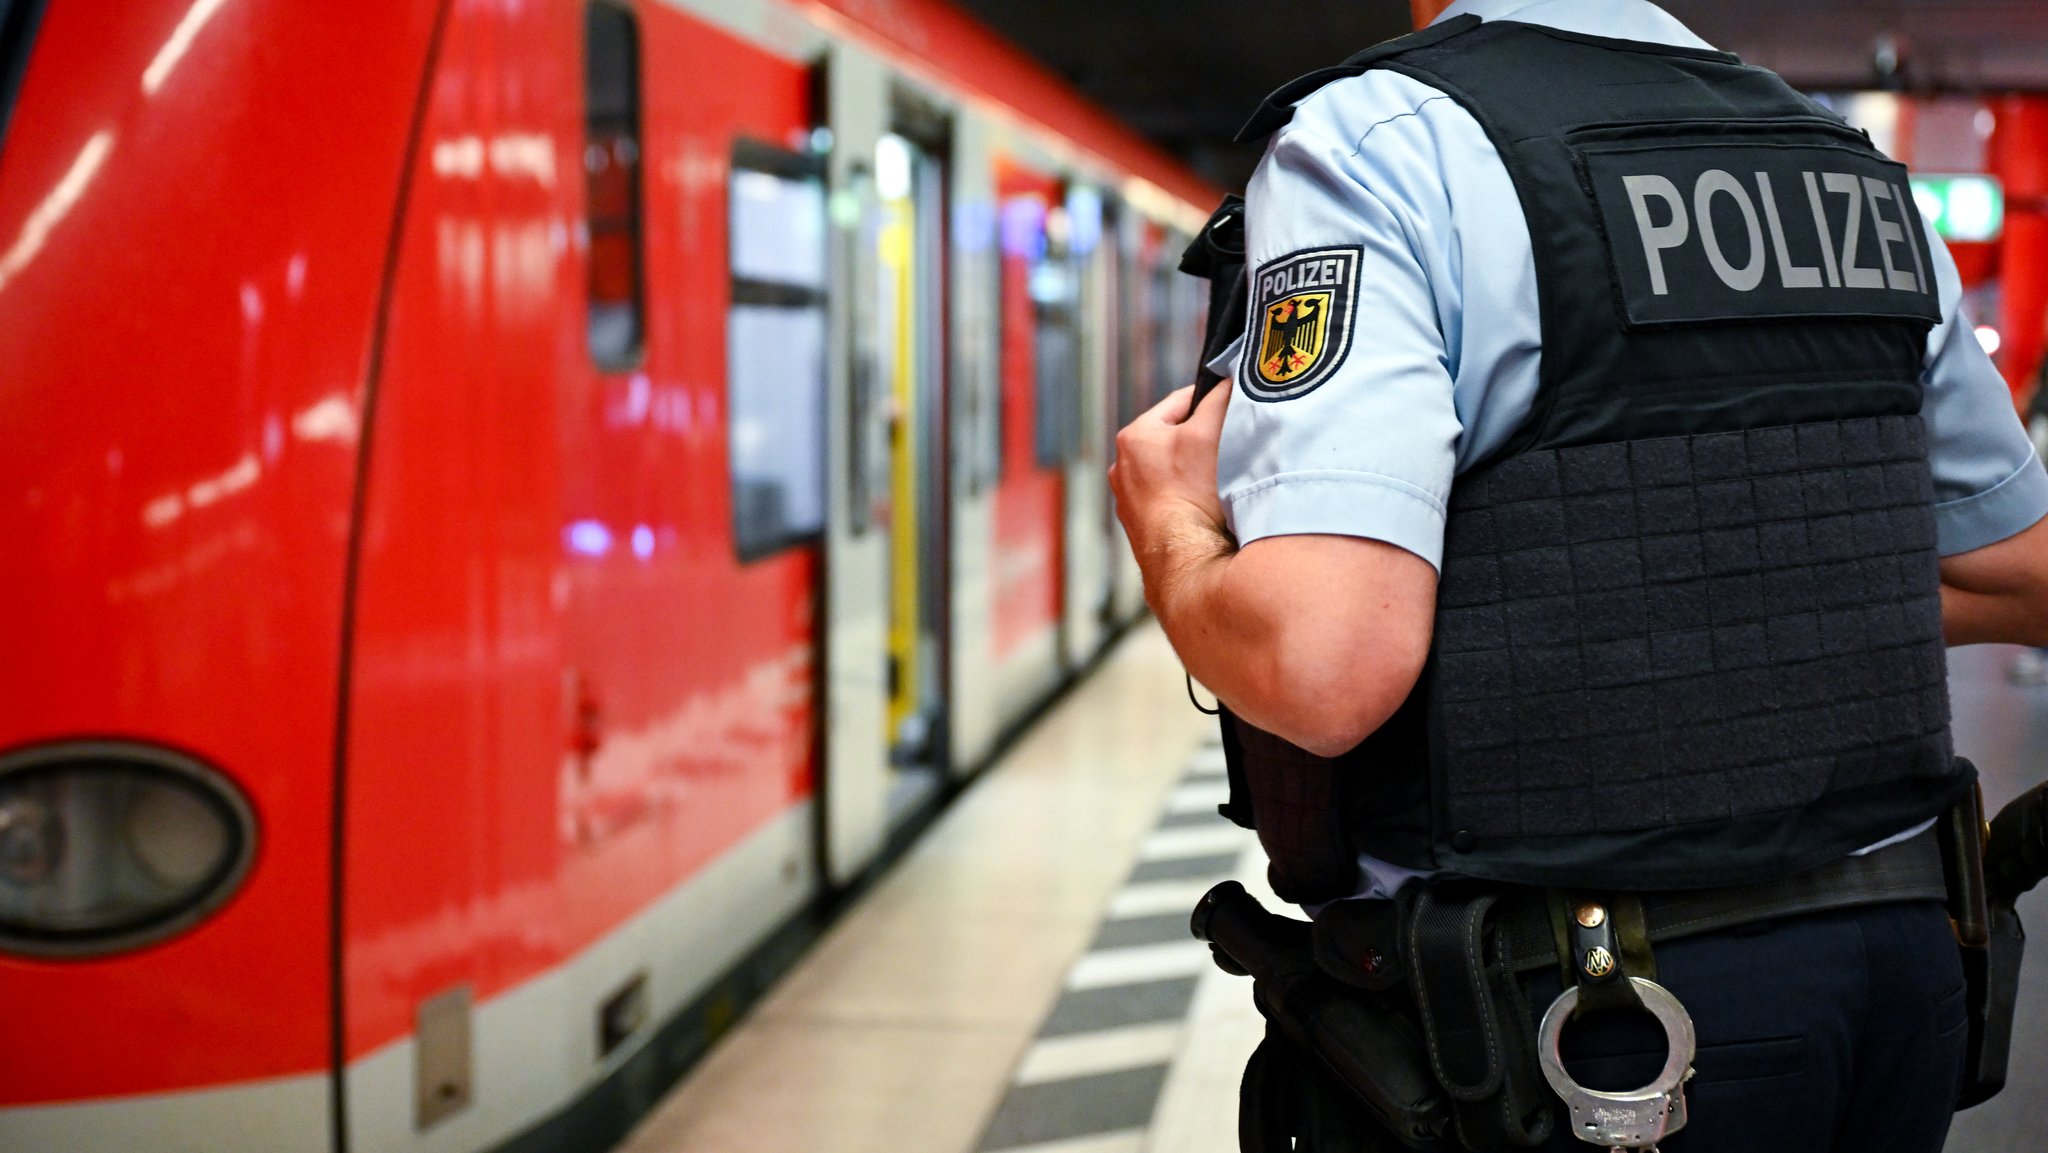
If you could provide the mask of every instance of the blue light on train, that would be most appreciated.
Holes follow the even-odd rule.
[[[653,530],[644,523],[634,527],[631,536],[631,545],[633,553],[636,557],[645,560],[652,556],[655,546],[655,536]]]
[[[1018,196],[1004,201],[1001,210],[1001,245],[1005,255],[1022,257],[1033,262],[1043,257],[1046,245],[1044,226],[1047,206],[1036,196]]]
[[[587,556],[600,557],[608,554],[613,544],[612,534],[608,527],[596,520],[578,520],[565,527],[564,534],[565,544],[570,552]]]

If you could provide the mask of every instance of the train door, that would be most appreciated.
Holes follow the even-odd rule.
[[[1106,212],[1103,196],[1092,186],[1077,183],[1068,188],[1064,205],[1066,265],[1072,372],[1056,402],[1071,406],[1061,422],[1069,427],[1061,444],[1065,512],[1063,560],[1062,660],[1069,669],[1083,665],[1102,644],[1109,605],[1111,570],[1105,430],[1114,346],[1112,319],[1115,302],[1114,245],[1103,244]]]
[[[834,266],[828,362],[831,382],[826,421],[827,499],[824,559],[824,767],[821,847],[827,876],[835,885],[851,881],[871,861],[886,839],[894,777],[890,767],[890,641],[892,384],[885,372],[891,347],[882,330],[880,242],[884,218],[874,167],[890,126],[890,79],[882,62],[852,44],[835,44],[823,70],[826,122],[833,141],[830,163]]]
[[[1158,304],[1153,270],[1159,261],[1159,229],[1139,213],[1126,210],[1115,225],[1119,290],[1117,318],[1118,337],[1111,437],[1146,409],[1152,391]],[[1136,618],[1144,609],[1142,575],[1120,525],[1115,523],[1112,506],[1112,612],[1119,622]]]
[[[656,1032],[816,892],[812,824],[824,359],[825,199],[819,164],[801,154],[812,128],[810,73],[669,6],[556,0],[520,6],[455,5],[446,23],[394,271],[364,491],[345,773],[339,988],[347,1149],[420,1153],[491,1148],[554,1117],[643,1054],[665,1062],[682,1046]]]
[[[504,1138],[569,1086],[514,1086],[529,1074],[500,1048],[520,1027],[504,994],[563,958],[557,870],[561,848],[553,811],[562,754],[559,699],[563,655],[556,578],[564,477],[556,372],[559,347],[581,348],[580,333],[554,311],[569,265],[549,242],[548,222],[576,213],[549,172],[558,135],[577,134],[582,95],[575,71],[550,64],[584,34],[580,17],[561,4],[512,12],[456,6],[445,18],[388,297],[375,389],[365,401],[363,469],[340,803],[337,984],[340,1126],[350,1150],[474,1147]]]
[[[889,399],[889,643],[886,655],[889,696],[886,725],[894,774],[888,810],[893,825],[934,793],[947,755],[944,679],[946,608],[945,498],[945,340],[948,122],[941,111],[901,89],[893,99],[893,130],[877,143],[874,171],[880,221],[876,241],[879,377],[887,383]]]
[[[1060,677],[1065,521],[1064,478],[1078,435],[1078,403],[1073,399],[1079,367],[1077,283],[1069,259],[1069,237],[1060,181],[1006,157],[997,166],[1000,260],[1000,467],[994,506],[993,641],[999,724],[1018,720]]]

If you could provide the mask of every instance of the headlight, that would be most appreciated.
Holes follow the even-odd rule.
[[[240,792],[221,775],[191,759],[164,750],[122,743],[96,742],[43,747],[0,758],[0,950],[45,955],[83,956],[113,952],[163,940],[197,923],[235,892],[249,868],[255,845],[254,815]]]

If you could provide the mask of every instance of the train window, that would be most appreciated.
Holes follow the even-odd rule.
[[[978,495],[1000,482],[1004,446],[1002,378],[1004,262],[998,241],[998,213],[991,202],[964,198],[956,202],[953,225],[958,282],[964,289],[950,318],[955,329],[954,347],[960,352],[956,392],[961,407],[960,468],[971,495]]]
[[[729,190],[729,251],[732,291],[727,331],[729,431],[736,550],[744,562],[817,538],[824,526],[827,314],[826,201],[822,169],[817,160],[743,141],[735,150]]]
[[[644,326],[644,288],[641,264],[641,222],[638,31],[633,13],[622,5],[596,0],[585,8],[585,167],[588,244],[588,348],[601,370],[629,368],[640,356]]]
[[[1055,207],[1045,214],[1045,237],[1029,275],[1029,289],[1036,323],[1033,342],[1035,405],[1034,451],[1037,463],[1043,467],[1058,467],[1070,461],[1077,454],[1079,438],[1080,373],[1079,290],[1078,266],[1071,253],[1071,219],[1065,207]]]

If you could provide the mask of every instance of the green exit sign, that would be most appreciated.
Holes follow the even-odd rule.
[[[1922,213],[1933,223],[1938,234],[1948,240],[1967,242],[1996,241],[2002,230],[2004,208],[2002,186],[1996,177],[1985,175],[1928,175],[1915,175],[1911,180],[1913,196]]]

